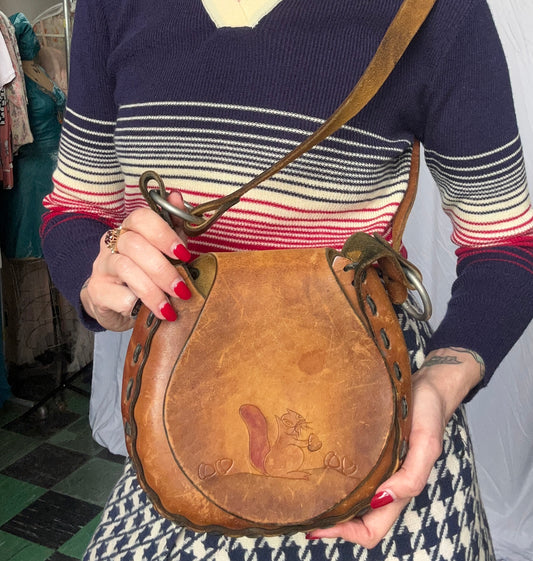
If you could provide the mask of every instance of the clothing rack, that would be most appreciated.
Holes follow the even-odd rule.
[[[71,3],[70,0],[63,0],[63,6],[65,21],[65,48],[67,67],[67,81],[70,75],[70,39],[71,35],[70,28]]]
[[[37,412],[42,420],[46,419],[49,414],[45,404],[54,399],[60,410],[64,410],[65,406],[63,399],[63,394],[65,390],[69,390],[89,398],[91,392],[77,386],[74,382],[87,373],[86,368],[82,368],[75,372],[70,374],[67,373],[67,365],[63,349],[65,338],[62,325],[59,298],[59,292],[52,282],[49,276],[49,287],[50,299],[52,310],[54,335],[57,351],[55,387],[40,399],[32,404],[28,410],[20,418],[29,418]]]
[[[46,45],[46,38],[59,39],[64,39],[64,45],[66,64],[67,82],[70,74],[70,50],[71,28],[71,18],[75,8],[75,0],[62,0],[62,2],[53,5],[38,15],[32,22],[33,27],[37,28],[36,35],[41,38]],[[64,20],[64,29],[63,33],[46,33],[42,30],[44,21],[57,16],[63,16]],[[41,30],[39,31],[39,24],[41,24]]]
[[[70,390],[87,397],[91,394],[73,383],[88,372],[84,362],[75,372],[68,371],[72,365],[67,358],[68,339],[58,290],[53,284],[46,269],[47,278],[49,310],[47,309],[46,316],[51,315],[51,324],[47,323],[46,327],[51,326],[52,332],[45,352],[51,354],[52,358],[50,362],[44,362],[41,366],[37,360],[33,378],[37,382],[31,396],[23,400],[30,407],[23,416],[28,417],[38,413],[40,419],[44,420],[48,415],[47,403],[54,400],[58,409],[62,410],[64,406],[63,394],[65,390]],[[62,63],[62,79],[66,78],[68,84],[69,72],[71,24],[71,19],[74,13],[75,0],[64,0],[52,6],[37,16],[32,23],[35,33],[44,47],[56,47],[55,51],[61,54],[63,50],[65,59]],[[39,376],[53,379],[52,388],[45,384],[44,388],[39,380]],[[32,376],[31,364],[25,371],[28,381]],[[36,267],[41,270],[42,259],[35,259]],[[42,297],[47,296],[43,290]],[[41,390],[45,389],[44,396]]]
[[[39,22],[54,16],[64,14],[65,12],[65,7],[63,3],[58,3],[51,6],[34,18],[33,23],[34,25]]]

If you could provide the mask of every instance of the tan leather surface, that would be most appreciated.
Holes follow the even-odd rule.
[[[329,249],[210,254],[192,264],[200,270],[201,294],[188,279],[194,297],[187,301],[172,300],[179,320],[146,325],[148,313],[143,309],[138,318],[126,360],[123,411],[131,436],[126,437],[141,482],[162,514],[196,529],[223,530],[231,534],[274,534],[329,525],[365,509],[377,485],[398,467],[401,443],[408,438],[410,418],[410,372],[405,343],[388,297],[373,265],[360,283],[361,296],[353,288],[354,270],[344,267],[352,261]],[[201,281],[215,279],[210,292]],[[394,373],[401,370],[401,381]],[[371,295],[373,307],[366,300]]]
[[[400,203],[392,221],[392,246],[396,251],[400,251],[404,232],[407,222],[409,216],[416,197],[419,176],[420,164],[420,143],[417,139],[414,143],[411,157],[411,161],[408,184],[404,197]]]

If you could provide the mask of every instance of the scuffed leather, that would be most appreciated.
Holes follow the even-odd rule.
[[[273,535],[327,526],[365,511],[378,485],[398,468],[407,446],[411,419],[411,382],[408,356],[402,332],[377,266],[386,262],[388,285],[406,287],[399,256],[386,244],[365,234],[355,234],[341,253],[330,249],[312,249],[206,254],[181,271],[192,293],[191,300],[171,300],[179,319],[174,323],[157,321],[144,307],[139,314],[126,358],[122,402],[128,448],[142,485],[161,514],[197,531],[217,531],[232,535]],[[288,432],[280,437],[279,426]]]

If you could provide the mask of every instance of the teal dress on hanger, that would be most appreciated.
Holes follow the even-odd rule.
[[[41,258],[42,254],[39,231],[43,210],[42,199],[52,191],[52,174],[57,164],[57,155],[61,130],[61,123],[66,101],[65,93],[54,83],[53,91],[48,91],[26,76],[25,81],[28,99],[28,111],[30,126],[34,139],[33,143],[23,145],[14,158],[14,189],[0,191],[0,236],[2,251],[9,258]],[[10,18],[14,26],[22,60],[33,60],[40,48],[30,23],[23,14],[16,14]]]

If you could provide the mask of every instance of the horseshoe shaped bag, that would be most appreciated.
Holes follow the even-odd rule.
[[[329,248],[207,253],[188,264],[173,262],[192,293],[190,300],[170,299],[179,319],[174,322],[161,322],[144,305],[138,315],[124,366],[122,407],[127,446],[141,485],[161,515],[194,530],[247,536],[284,534],[332,525],[365,512],[377,487],[398,469],[407,451],[411,419],[411,375],[407,349],[393,304],[403,303],[409,290],[422,290],[419,272],[399,254],[402,233],[414,198],[418,174],[419,148],[414,144],[408,190],[394,219],[392,246],[377,236],[355,232],[340,251]],[[246,192],[328,136],[358,112],[381,86],[433,5],[434,0],[405,0],[370,64],[349,97],[318,131],[274,166],[231,195],[191,209],[185,227],[187,235],[199,235]],[[151,207],[161,213],[178,212],[167,204],[163,182],[153,171],[142,175],[140,184]],[[149,180],[157,180],[160,191],[146,189]]]

